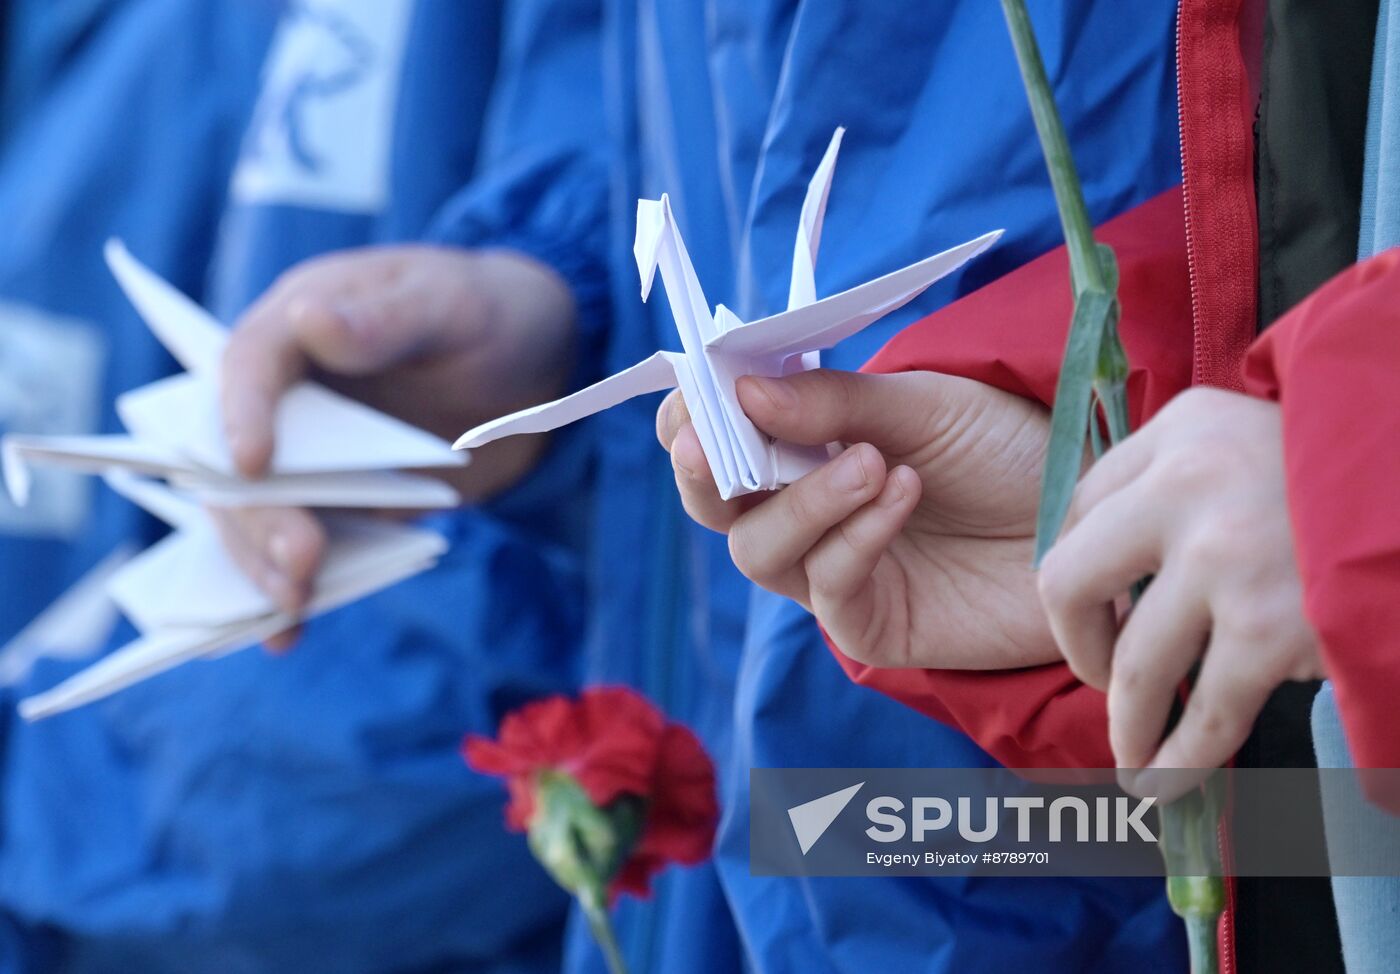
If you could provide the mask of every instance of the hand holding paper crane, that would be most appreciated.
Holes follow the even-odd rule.
[[[275,451],[267,477],[250,481],[239,476],[224,440],[219,408],[218,368],[227,334],[205,312],[113,244],[106,253],[114,273],[139,311],[187,372],[120,396],[117,409],[131,436],[8,437],[3,446],[7,487],[21,501],[29,490],[28,463],[47,463],[104,474],[113,487],[172,525],[173,534],[109,575],[104,590],[143,633],[141,638],[60,685],[20,704],[25,717],[39,718],[91,701],[190,659],[217,655],[265,639],[295,622],[238,572],[217,540],[211,519],[201,506],[432,507],[456,504],[457,494],[439,481],[403,470],[465,463],[440,439],[308,381],[295,384],[278,405]],[[711,312],[681,239],[667,198],[639,201],[635,250],[645,300],[659,266],[684,352],[662,352],[576,394],[495,420],[465,434],[456,447],[477,447],[506,436],[552,430],[638,395],[680,387],[723,498],[790,484],[827,460],[827,451],[771,440],[758,431],[740,409],[734,383],[743,375],[781,376],[816,367],[820,353],[906,303],[993,244],[1000,230],[818,302],[813,269],[842,130],[837,131],[809,187],[797,230],[788,311],[746,324],[721,304]],[[445,547],[437,535],[401,524],[340,514],[326,517],[328,547],[309,605],[311,615],[331,609],[430,567]]]
[[[39,462],[95,473],[118,467],[164,478],[210,506],[266,506],[435,508],[457,504],[457,494],[439,479],[400,472],[406,469],[460,466],[466,461],[439,438],[310,381],[299,382],[285,394],[277,412],[275,453],[267,477],[251,481],[238,476],[225,439],[219,405],[219,362],[229,334],[208,313],[135,260],[118,241],[107,245],[106,259],[120,285],[160,341],[187,371],[123,394],[117,398],[117,412],[130,435],[78,436],[8,436],[3,444],[5,483],[17,503],[23,503],[29,492],[28,463]]]
[[[684,352],[660,351],[631,367],[568,397],[506,416],[468,431],[455,443],[457,449],[475,448],[507,436],[553,430],[640,395],[679,387],[723,499],[791,483],[828,460],[828,451],[771,440],[759,432],[741,410],[735,390],[736,380],[744,375],[783,376],[818,366],[819,350],[831,347],[912,300],[933,284],[991,246],[1002,233],[998,230],[828,298],[816,301],[814,269],[828,195],[843,131],[838,128],[809,186],[797,229],[788,310],[747,324],[722,305],[710,309],[675,223],[668,197],[639,201],[635,251],[645,301],[659,267]]]
[[[281,399],[276,420],[276,449],[267,478],[250,481],[237,476],[224,436],[219,410],[219,364],[227,332],[204,311],[113,243],[107,249],[108,262],[121,285],[156,335],[187,371],[120,396],[117,410],[131,435],[78,437],[7,437],[3,446],[6,484],[19,503],[27,496],[29,463],[47,463],[103,474],[114,488],[172,526],[174,532],[106,577],[104,592],[141,631],[142,637],[52,689],[20,703],[21,714],[33,720],[92,701],[186,661],[243,648],[282,631],[297,622],[256,588],[229,559],[203,506],[291,505],[344,508],[430,508],[456,505],[457,493],[438,480],[402,469],[459,466],[466,460],[443,440],[311,382],[300,382]],[[314,617],[431,567],[447,547],[434,532],[378,518],[339,513],[324,516],[328,544],[306,612]]]

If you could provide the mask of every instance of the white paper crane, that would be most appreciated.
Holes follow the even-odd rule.
[[[819,354],[907,303],[937,281],[990,247],[1002,233],[997,230],[869,282],[816,301],[814,269],[827,199],[844,130],[838,128],[808,188],[797,231],[787,311],[745,324],[721,304],[711,311],[677,228],[668,198],[639,201],[634,249],[646,301],[658,266],[684,352],[659,351],[640,363],[565,398],[508,415],[466,432],[455,444],[457,449],[475,448],[507,436],[553,430],[638,396],[679,386],[722,498],[787,485],[826,461],[829,451],[772,440],[754,426],[738,404],[735,383],[742,375],[783,376],[819,366]]]
[[[219,411],[219,367],[228,333],[207,313],[112,242],[105,253],[114,275],[156,336],[187,371],[120,396],[117,410],[130,435],[67,437],[9,436],[3,446],[5,482],[17,503],[23,503],[30,490],[28,463],[46,463],[103,474],[112,487],[174,528],[166,538],[100,578],[101,593],[139,629],[142,637],[46,692],[21,702],[20,714],[33,720],[87,703],[194,658],[214,656],[252,645],[296,623],[247,579],[226,554],[205,506],[296,506],[342,508],[424,508],[453,506],[459,498],[448,484],[404,469],[462,465],[464,458],[444,440],[310,382],[299,382],[280,400],[275,423],[276,447],[268,477],[254,481],[238,476],[224,438]],[[440,535],[408,524],[338,511],[321,515],[328,541],[305,617],[331,610],[431,567],[447,547]],[[82,612],[96,612],[87,582],[80,582]],[[89,651],[101,649],[95,637]]]
[[[267,478],[246,480],[237,474],[223,431],[219,402],[219,367],[228,332],[202,308],[134,259],[118,241],[106,246],[106,259],[119,284],[157,338],[187,371],[125,393],[117,398],[117,412],[130,435],[72,436],[7,436],[3,448],[5,482],[16,503],[24,503],[30,490],[29,463],[42,463],[95,473],[119,467],[162,478],[210,506],[265,506],[434,508],[454,506],[460,499],[447,484],[434,478],[401,472],[408,469],[461,466],[465,458],[440,438],[307,380],[297,383],[280,399],[275,423],[276,447]]]
[[[140,637],[52,688],[19,702],[22,717],[35,721],[97,700],[193,659],[215,657],[253,645],[298,623],[250,582],[230,559],[206,510],[156,481],[143,479],[125,470],[109,471],[107,481],[116,490],[174,528],[169,535],[116,570],[106,581],[106,594],[141,633]],[[300,618],[311,618],[344,605],[432,567],[446,549],[446,541],[435,532],[380,517],[336,513],[322,516],[328,542],[309,605]]]

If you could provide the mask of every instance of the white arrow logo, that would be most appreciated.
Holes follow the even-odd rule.
[[[862,782],[788,809],[788,814],[803,856],[812,848],[866,782]]]

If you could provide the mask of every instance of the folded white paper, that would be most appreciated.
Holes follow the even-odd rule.
[[[242,649],[295,624],[243,574],[225,552],[206,508],[252,506],[424,509],[454,506],[460,498],[448,483],[407,470],[461,465],[465,458],[442,439],[311,382],[299,382],[280,399],[275,424],[275,451],[267,477],[248,481],[237,474],[223,432],[219,406],[220,363],[228,334],[211,316],[112,242],[105,253],[114,275],[151,330],[187,371],[119,396],[116,409],[130,436],[6,436],[0,451],[6,486],[16,503],[24,503],[31,489],[30,464],[48,464],[104,475],[111,486],[175,528],[163,541],[79,586],[26,631],[31,637],[0,662],[18,675],[45,649],[25,648],[53,641],[54,621],[91,621],[101,607],[111,620],[119,609],[142,633],[141,638],[46,692],[21,703],[21,714],[33,720],[89,702],[190,659]],[[330,512],[321,516],[329,540],[305,616],[326,612],[433,566],[447,545],[437,533],[375,517]],[[94,652],[101,640],[84,638]]]
[[[275,422],[275,450],[267,477],[254,481],[238,476],[224,434],[219,405],[220,362],[228,332],[198,305],[135,260],[119,242],[111,241],[104,252],[114,276],[155,335],[187,371],[126,393],[117,398],[117,412],[131,436],[12,436],[4,439],[3,458],[6,487],[17,503],[24,503],[30,489],[29,464],[42,463],[91,472],[119,468],[161,477],[216,506],[268,506],[426,508],[453,506],[460,499],[454,490],[434,478],[402,472],[409,469],[460,466],[466,459],[440,438],[307,380],[296,384],[280,399]]]
[[[209,507],[290,506],[344,508],[432,509],[452,507],[461,500],[454,489],[439,478],[393,470],[356,470],[322,473],[289,473],[257,480],[248,480],[192,465],[170,450],[126,435],[35,437],[16,434],[6,437],[0,447],[6,488],[16,504],[26,504],[31,490],[31,465],[48,465],[96,475],[114,469],[163,478],[173,486]]]
[[[20,714],[33,721],[89,703],[190,660],[216,656],[252,645],[299,622],[281,610],[243,575],[224,551],[206,511],[157,481],[141,479],[123,470],[107,475],[112,487],[176,529],[159,543],[110,572],[104,580],[104,593],[141,632],[141,637],[49,690],[20,702]],[[329,540],[304,618],[320,615],[432,567],[446,549],[446,541],[435,532],[387,519],[339,513],[322,516]]]
[[[711,311],[674,220],[668,197],[639,201],[634,249],[646,301],[658,267],[684,352],[660,351],[642,362],[563,399],[517,412],[469,430],[454,444],[459,450],[479,447],[506,436],[552,430],[640,395],[679,386],[722,498],[780,487],[810,472],[827,459],[828,450],[775,441],[758,431],[738,404],[735,383],[742,375],[783,376],[819,366],[819,354],[917,297],[931,285],[990,247],[1002,233],[998,230],[861,285],[817,301],[814,270],[827,200],[844,129],[837,130],[809,186],[798,224],[787,311],[745,324],[721,304]]]

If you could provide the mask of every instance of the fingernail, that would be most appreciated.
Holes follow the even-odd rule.
[[[260,477],[263,472],[264,458],[259,454],[255,439],[249,437],[246,433],[231,429],[225,435],[229,453],[240,476],[252,478]]]
[[[672,455],[675,465],[689,477],[695,478],[699,467],[704,461],[703,450],[699,448],[697,439],[692,435],[680,435],[686,432],[686,426],[682,428],[673,442]]]
[[[284,576],[288,576],[292,573],[293,565],[293,555],[291,543],[288,537],[280,532],[274,532],[269,540],[268,547],[269,556],[272,563]]]
[[[667,406],[666,427],[672,431],[672,443],[675,437],[684,427],[688,421],[688,416],[683,413],[684,408],[684,401],[678,396],[668,397]]]
[[[903,478],[899,474],[899,469],[890,472],[887,482],[890,489],[885,490],[880,502],[881,507],[892,507],[897,506],[906,499],[908,493],[903,483]]]
[[[784,381],[754,376],[749,376],[750,380],[754,383],[758,391],[767,398],[772,408],[780,410],[791,409],[798,405],[798,397],[792,388]]]
[[[862,460],[863,449],[854,446],[838,459],[832,474],[831,484],[839,489],[855,492],[865,487],[869,479]]]
[[[1131,785],[1134,793],[1142,796],[1157,797],[1166,783],[1163,776],[1159,773],[1151,770],[1142,770],[1131,777]]]

